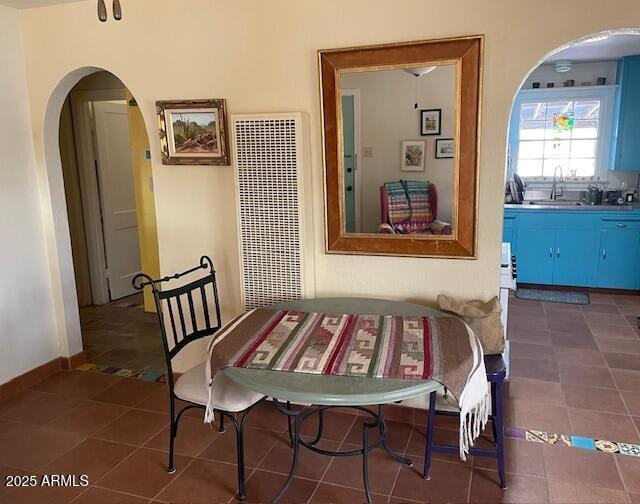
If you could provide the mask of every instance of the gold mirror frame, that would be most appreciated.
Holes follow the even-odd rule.
[[[342,49],[322,50],[318,52],[323,116],[323,143],[324,149],[327,253],[347,254],[463,258],[472,259],[476,256],[478,183],[482,65],[484,37],[480,35],[467,37]],[[452,217],[453,235],[399,235],[364,233],[349,233],[345,232],[342,142],[342,122],[340,102],[340,78],[343,73],[452,64],[457,65],[456,80],[456,149],[453,186]]]

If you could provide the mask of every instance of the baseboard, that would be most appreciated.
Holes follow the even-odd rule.
[[[69,370],[74,369],[79,366],[87,362],[87,358],[85,353],[86,352],[82,351],[70,357],[60,357],[61,369],[65,370]]]
[[[32,369],[14,378],[3,384],[0,384],[0,401],[18,393],[22,390],[28,388],[49,376],[59,371],[73,369],[86,361],[86,356],[83,350],[82,352],[69,357],[58,357]]]

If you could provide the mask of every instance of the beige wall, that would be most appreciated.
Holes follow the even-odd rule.
[[[340,85],[344,89],[357,89],[360,93],[361,125],[360,125],[362,149],[371,148],[371,156],[366,157],[359,153],[360,180],[357,195],[360,199],[360,232],[376,232],[381,220],[379,187],[386,182],[401,180],[427,180],[434,184],[438,192],[438,218],[451,223],[451,203],[453,184],[453,159],[435,159],[435,139],[440,138],[453,138],[455,134],[455,105],[456,73],[454,65],[444,65],[419,78],[400,70],[344,74]],[[425,170],[421,172],[401,171],[401,145],[404,140],[420,140],[426,142]],[[437,136],[420,136],[420,109],[441,109],[441,134]]]
[[[125,82],[137,99],[150,133],[156,130],[154,102],[160,99],[226,97],[230,113],[302,110],[310,115],[312,186],[304,188],[304,204],[314,212],[315,281],[318,295],[360,295],[433,302],[439,292],[485,299],[497,293],[507,126],[512,98],[528,71],[548,52],[580,36],[610,28],[640,26],[640,4],[635,0],[575,0],[566,2],[510,0],[440,2],[369,0],[273,0],[268,2],[208,0],[139,0],[124,3],[124,21],[100,24],[96,18],[94,1],[23,11],[22,20],[37,163],[58,321],[68,322],[67,278],[71,275],[63,246],[55,246],[62,230],[55,160],[50,156],[48,172],[44,152],[52,148],[43,131],[48,104],[54,90],[70,71],[89,66],[106,68]],[[326,255],[324,249],[323,174],[317,60],[317,49],[478,34],[486,34],[479,196],[478,260],[459,260]],[[161,165],[157,135],[150,135],[155,190],[161,272],[169,273],[194,263],[202,252],[212,254],[218,268],[225,318],[239,311],[239,272],[232,169],[226,167]],[[78,346],[78,336],[59,322],[60,336],[70,352]],[[57,90],[49,113],[55,115],[60,93],[74,79],[68,78]]]
[[[36,174],[25,70],[18,12],[0,5],[0,109],[2,113],[0,124],[0,379],[1,384],[60,355],[54,322],[51,282],[49,273]]]

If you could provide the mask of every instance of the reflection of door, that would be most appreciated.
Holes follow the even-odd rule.
[[[355,144],[354,95],[342,95],[343,142],[343,149],[344,185],[345,195],[344,199],[345,207],[345,218],[346,232],[356,232],[356,218],[355,214],[356,210],[355,183]]]
[[[134,293],[130,280],[140,269],[140,259],[132,162],[128,124],[128,114],[126,102],[94,102],[94,111],[99,181],[99,193],[103,225],[104,243],[110,298],[114,300]]]

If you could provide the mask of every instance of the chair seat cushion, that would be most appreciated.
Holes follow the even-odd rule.
[[[212,402],[215,409],[231,412],[237,412],[242,411],[265,397],[236,383],[221,372],[218,372],[214,378],[212,389]],[[178,378],[174,386],[174,392],[177,397],[186,401],[206,406],[209,398],[204,362],[195,366]]]

